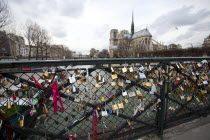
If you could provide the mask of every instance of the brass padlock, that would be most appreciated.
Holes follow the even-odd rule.
[[[48,71],[45,71],[43,75],[44,79],[51,79],[50,75]]]
[[[200,102],[200,99],[197,97],[195,98],[197,102]]]
[[[153,86],[152,85],[150,82],[146,82],[146,84],[145,85],[149,87]]]
[[[118,103],[118,107],[119,109],[123,109],[124,108],[124,104],[122,103]]]
[[[112,72],[111,79],[112,77],[112,80],[119,78],[118,77],[116,72]]]
[[[113,105],[112,106],[112,110],[114,110],[114,111],[118,109],[118,108],[117,104]]]
[[[189,96],[185,99],[188,101],[190,101],[192,98],[192,96]]]
[[[48,110],[45,104],[44,103],[43,109],[43,113],[46,114],[48,113]]]
[[[123,87],[123,82],[118,82],[118,86]]]
[[[3,88],[5,86],[9,83],[8,82],[7,78],[4,78],[4,79],[0,84]]]
[[[123,104],[127,104],[129,101],[126,99],[124,99],[123,102]]]
[[[136,94],[139,96],[143,96],[141,92],[139,91],[141,90],[136,90]]]
[[[79,103],[81,100],[80,98],[75,98],[74,101],[75,102]]]
[[[111,82],[111,86],[116,86],[116,82]]]
[[[66,90],[67,95],[69,92],[70,94],[70,89],[69,88],[67,89]]]
[[[97,88],[100,88],[102,86],[99,84],[95,84],[96,89]]]
[[[97,82],[101,82],[102,80],[102,76],[99,74],[97,74],[96,79]]]
[[[24,116],[23,115],[19,117],[18,124],[19,127],[23,127],[24,125]]]
[[[131,67],[127,70],[131,73],[134,72],[133,67]]]
[[[11,107],[11,103],[9,99],[8,98],[7,104],[7,108],[10,109]]]
[[[127,68],[125,66],[123,69],[122,67],[122,72],[125,73],[127,72]]]

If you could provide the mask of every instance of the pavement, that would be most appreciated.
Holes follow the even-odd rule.
[[[183,124],[181,124],[177,126],[173,127],[169,129],[164,130],[164,140],[210,140],[210,114],[209,116],[200,118]],[[152,134],[136,139],[139,140],[160,140],[160,138],[156,136],[158,135]]]
[[[210,140],[210,116],[208,116],[208,117],[196,119],[196,120],[186,123],[180,125],[165,131],[164,138],[166,140]]]

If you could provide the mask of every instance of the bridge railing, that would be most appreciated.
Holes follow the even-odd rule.
[[[69,139],[74,137],[74,139],[128,139],[137,138],[152,133],[157,133],[161,138],[163,135],[163,130],[208,114],[210,110],[209,99],[209,92],[210,88],[209,79],[209,57],[184,57],[180,58],[170,58],[124,59],[100,59],[78,60],[62,60],[30,61],[26,62],[16,61],[8,61],[0,62],[0,119],[3,120],[1,126],[1,137],[29,138],[38,139],[42,138],[63,139]]]

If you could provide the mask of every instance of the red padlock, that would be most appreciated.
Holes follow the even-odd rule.
[[[13,100],[15,101],[17,98],[15,94],[13,94]]]

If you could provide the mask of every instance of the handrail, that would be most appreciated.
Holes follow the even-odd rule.
[[[0,61],[0,69],[5,68],[18,68],[33,67],[37,67],[56,66],[67,66],[71,64],[72,65],[94,65],[113,64],[124,64],[139,63],[158,62],[170,62],[177,61],[181,62],[186,61],[195,61],[210,60],[210,57],[162,57],[160,58],[121,58],[103,59],[80,59],[74,60],[76,59],[57,60],[42,60],[24,61]]]

